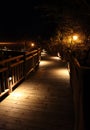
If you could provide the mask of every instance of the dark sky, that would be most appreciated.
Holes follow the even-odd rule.
[[[55,25],[52,20],[52,23],[50,23],[48,22],[50,18],[49,19],[44,16],[47,15],[42,13],[44,13],[43,10],[39,10],[38,7],[44,4],[39,0],[31,0],[27,2],[23,2],[23,1],[20,3],[21,2],[15,3],[12,1],[9,5],[8,1],[7,3],[2,3],[0,11],[0,30],[1,38],[4,37],[6,37],[6,39],[10,37],[11,38],[13,37],[18,39],[20,36],[20,38],[23,37],[23,38],[26,37],[36,37],[40,35],[43,37],[49,37],[49,36],[53,31],[55,27]],[[49,3],[48,1],[47,4]]]
[[[31,0],[27,2],[26,1],[18,2],[10,1],[10,3],[8,2],[2,2],[0,5],[0,39],[4,39],[5,38],[7,39],[12,38],[10,39],[16,38],[16,39],[28,37],[28,38],[33,37],[42,36],[40,37],[48,38],[53,34],[55,29],[57,25],[57,17],[54,17],[58,14],[60,14],[62,13],[62,9],[63,7],[66,8],[66,7],[70,10],[71,7],[72,9],[74,5],[76,10],[77,7],[75,6],[79,5],[79,7],[85,6],[86,9],[87,4],[86,0],[79,0],[82,2],[78,2],[78,0],[73,0],[73,3],[72,0],[68,0],[68,3],[67,0],[44,0],[46,1],[38,0]]]

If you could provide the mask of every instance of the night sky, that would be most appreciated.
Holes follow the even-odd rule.
[[[75,9],[73,10],[74,12],[76,8],[79,12],[78,8],[82,9],[84,5],[85,8],[89,8],[89,3],[85,0],[80,0],[78,3],[78,0],[73,0],[73,3],[72,0],[68,0],[68,3],[67,0],[54,0],[56,1],[51,0],[47,0],[43,1],[39,0],[31,0],[27,2],[26,1],[18,2],[10,1],[10,3],[8,2],[4,2],[0,4],[0,39],[14,39],[27,38],[36,37],[40,36],[47,39],[53,34],[58,24],[57,14],[62,14],[63,6],[65,10],[66,8],[72,11],[72,10],[74,6]]]

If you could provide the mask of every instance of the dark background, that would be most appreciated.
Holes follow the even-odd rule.
[[[90,13],[89,15],[90,10],[89,1],[85,0],[63,0],[56,0],[54,1],[50,0],[46,1],[36,0],[31,0],[27,2],[27,1],[16,2],[12,1],[3,1],[0,5],[0,39],[3,40],[27,39],[41,37],[44,39],[49,39],[51,35],[53,35],[58,24],[61,19],[62,15],[61,17],[63,10],[65,13],[65,10],[71,12],[72,15],[76,15],[74,16],[77,17],[77,14],[80,19],[81,17],[81,21],[85,21],[85,17],[88,24]]]

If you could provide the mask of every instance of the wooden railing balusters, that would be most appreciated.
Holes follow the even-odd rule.
[[[0,61],[0,67],[1,65],[0,72],[0,97],[1,97],[8,92],[9,93],[11,93],[13,89],[14,86],[18,84],[21,80],[25,79],[30,73],[32,71],[38,66],[40,61],[39,62],[40,58],[40,49],[36,50],[35,50],[31,52],[24,52],[20,54],[22,55],[11,57],[7,59]]]

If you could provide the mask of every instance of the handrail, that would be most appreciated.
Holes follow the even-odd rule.
[[[24,79],[25,79],[27,75],[29,75],[32,70],[33,72],[38,65],[39,65],[40,59],[40,49],[36,50],[31,51],[33,52],[24,52],[17,56],[14,56],[10,58],[2,60],[1,62],[0,60],[0,65],[2,65],[0,69],[0,96],[1,98],[4,94],[8,93],[8,94],[12,92],[14,86],[19,83]]]
[[[23,55],[19,55],[21,56],[16,56],[11,58],[5,59],[0,62],[1,65],[14,60],[21,58],[23,58]]]

